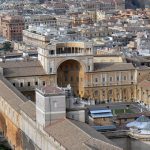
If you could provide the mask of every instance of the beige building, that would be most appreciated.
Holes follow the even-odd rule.
[[[25,29],[27,29],[30,25],[39,26],[42,24],[46,26],[52,27],[56,27],[57,26],[57,22],[56,18],[50,15],[34,15],[30,16],[25,16],[24,19],[25,25]]]
[[[141,81],[143,82],[138,83],[137,88],[137,100],[142,103],[145,104],[146,104],[146,105],[149,109],[150,105],[150,81],[146,80]]]
[[[48,36],[40,34],[33,30],[28,30],[30,29],[26,30],[23,30],[23,42],[26,44],[31,45],[36,47],[40,46],[38,47],[43,47],[47,45],[48,45],[49,41],[50,43],[50,38]]]
[[[57,43],[50,45],[50,47],[46,49],[38,49],[39,55],[39,59],[41,63],[47,74],[51,74],[56,75],[55,82],[56,80],[59,87],[64,87],[70,84],[73,89],[75,95],[78,95],[85,98],[93,98],[97,100],[97,102],[106,101],[130,101],[136,99],[136,92],[137,74],[136,70],[132,64],[123,63],[119,57],[116,59],[117,63],[113,62],[105,62],[97,61],[101,59],[95,59],[95,56],[93,54],[93,49],[92,44],[84,42],[69,42],[65,43]]]
[[[117,150],[123,150],[115,145],[108,139],[101,134],[96,131],[88,125],[84,123],[69,119],[65,118],[65,98],[64,91],[57,87],[51,87],[45,86],[37,90],[37,99],[38,103],[36,104],[32,102],[25,97],[14,87],[12,85],[9,81],[2,76],[0,76],[0,88],[1,86],[0,95],[0,128],[3,134],[7,139],[12,149],[19,150],[31,149],[35,150],[39,149],[44,150],[66,150],[70,149],[74,150],[85,149],[93,149],[93,147],[96,149],[101,149],[108,150],[106,149]],[[50,105],[49,100],[51,99],[51,103]],[[62,103],[63,105],[64,108],[62,110]],[[63,115],[59,114],[61,113],[63,112]],[[52,121],[53,119],[53,125],[51,121]],[[54,106],[51,107],[51,104]],[[42,101],[40,100],[45,99]],[[87,131],[84,130],[87,129]]]
[[[90,1],[86,2],[87,1],[83,2],[82,6],[86,9],[89,10],[97,10],[95,9],[106,11],[114,10],[118,9],[119,10],[125,9],[125,1],[123,0],[118,0],[120,1],[116,0],[112,1],[100,0],[95,0],[97,1],[88,2]]]
[[[128,101],[128,102],[135,99],[136,97],[136,93],[135,89],[136,85],[136,76],[135,69],[132,64],[120,63],[95,63],[94,66],[94,72],[87,74],[85,79],[86,81],[85,87],[85,91],[84,96],[87,97],[91,97],[97,100],[98,104],[101,101],[113,102],[122,101]]]
[[[79,41],[81,42],[61,42],[55,41],[48,46],[44,48],[38,48],[38,61],[11,62],[0,63],[0,65],[3,71],[2,74],[11,81],[11,83],[23,92],[27,96],[34,100],[34,95],[30,94],[30,91],[34,91],[35,87],[43,85],[50,85],[54,86],[65,87],[69,84],[71,85],[73,92],[75,96],[79,96],[86,99],[95,99],[96,103],[109,102],[115,102],[122,101],[126,102],[137,101],[137,83],[149,74],[149,68],[145,69],[145,71],[141,71],[144,69],[135,68],[131,63],[125,63],[120,55],[114,57],[113,55],[109,57],[103,56],[94,56],[93,51],[93,46],[91,42]]]

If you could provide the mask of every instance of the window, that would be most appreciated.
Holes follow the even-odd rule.
[[[30,82],[28,82],[28,86],[30,86]]]
[[[71,75],[70,81],[73,81],[73,77]]]
[[[16,86],[14,82],[13,85],[14,86]]]
[[[119,81],[119,76],[117,76],[117,81]]]
[[[112,82],[112,77],[110,77],[110,82]]]
[[[52,73],[52,68],[50,68],[50,73]]]
[[[105,95],[105,91],[103,89],[102,94],[103,92],[103,97]]]
[[[105,82],[105,78],[103,76],[102,81]]]
[[[35,85],[38,85],[38,82],[36,80]]]
[[[124,80],[126,80],[126,76],[124,76]]]
[[[98,91],[97,90],[94,92],[95,96],[98,96]]]
[[[65,66],[65,71],[68,71],[68,65]]]
[[[88,66],[88,71],[90,71],[90,66]]]
[[[49,53],[49,55],[54,55],[54,50],[50,50]]]
[[[21,81],[20,86],[21,87],[23,87],[23,83]]]
[[[131,75],[131,80],[133,80],[133,75]]]
[[[54,108],[57,108],[57,101],[54,101],[53,104],[54,104]]]
[[[77,64],[76,66],[76,70],[78,71],[79,70],[79,66]]]
[[[98,80],[99,79],[95,78],[95,82],[98,82]]]
[[[43,81],[43,86],[45,86],[45,81]]]
[[[111,95],[112,94],[112,90],[109,90],[109,94]]]
[[[70,67],[70,70],[74,71],[72,70],[74,70],[74,66],[72,64]]]

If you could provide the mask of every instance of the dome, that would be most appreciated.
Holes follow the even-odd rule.
[[[149,130],[150,132],[150,123],[146,123],[148,124],[142,129],[145,130]]]
[[[150,127],[150,119],[149,118],[144,116],[143,114],[142,116],[141,116],[137,119],[134,121],[127,124],[126,127],[131,128],[136,127],[134,128],[143,129]]]

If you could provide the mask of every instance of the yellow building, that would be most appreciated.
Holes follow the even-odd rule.
[[[146,80],[141,81],[139,84],[138,82],[137,89],[137,100],[140,102],[146,104],[149,108],[150,104],[150,81]]]
[[[105,56],[107,55],[94,55],[93,44],[90,42],[80,41],[60,42],[56,41],[51,43],[45,48],[38,48],[38,60],[34,61],[6,62],[1,62],[0,65],[3,74],[8,80],[28,97],[34,100],[34,95],[30,94],[30,91],[34,91],[34,89],[38,86],[50,85],[53,86],[65,87],[70,84],[71,87],[75,96],[79,96],[86,99],[95,99],[97,104],[107,102],[115,102],[122,101],[126,102],[137,101],[142,101],[147,104],[146,100],[142,100],[139,95],[138,87],[139,87],[138,83],[140,83],[144,79],[148,79],[149,73],[149,68],[135,68],[132,63],[128,63],[124,62],[124,58],[119,55],[114,56],[114,55]]]
[[[97,103],[105,101],[105,102],[114,101],[112,102],[123,101],[132,101],[136,99],[136,90],[137,76],[137,72],[133,65],[128,63],[123,63],[123,61],[119,56],[115,58],[111,58],[107,57],[103,58],[102,59],[94,56],[93,51],[93,47],[92,43],[88,42],[58,42],[52,43],[47,48],[43,49],[39,48],[38,53],[39,53],[38,58],[41,63],[47,74],[54,77],[55,84],[61,87],[66,87],[69,83],[73,89],[74,95],[79,96],[85,98],[94,98],[97,102]],[[113,59],[113,62],[109,61]],[[108,59],[108,62],[105,60]]]

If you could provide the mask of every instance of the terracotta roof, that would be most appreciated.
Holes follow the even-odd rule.
[[[150,89],[150,81],[146,80],[144,80],[137,85],[139,86],[146,89]]]
[[[29,76],[33,76],[44,75],[46,74],[44,70],[39,61],[16,61],[12,62],[8,61],[9,62],[0,62],[0,67],[2,67],[4,72],[4,76],[9,78],[10,77],[14,77]]]
[[[142,62],[140,63],[145,62],[150,62],[150,60],[149,60],[145,58],[140,56],[135,56],[137,57],[129,57],[125,58],[129,61],[129,60],[137,62]]]
[[[135,69],[133,65],[131,64],[133,63],[94,63],[94,71],[118,71],[131,70]]]
[[[87,124],[72,120],[65,119],[53,125],[49,126],[45,128],[45,131],[54,138],[60,143],[63,144],[61,145],[67,149],[74,150],[80,150],[95,149],[100,150],[104,148],[114,150],[122,150],[122,149],[114,145],[111,141],[106,138],[100,133],[95,130],[88,125]]]
[[[5,68],[18,68],[27,67],[36,66],[40,66],[41,65],[39,61],[8,61],[4,62],[0,62],[0,67]]]
[[[122,114],[117,116],[117,119],[123,119],[128,118],[126,119],[133,118],[137,118],[143,115],[149,117],[150,117],[150,112],[141,112],[143,113],[130,114]]]
[[[53,87],[49,85],[45,85],[47,86],[44,86],[38,89],[39,90],[44,94],[63,94],[64,92],[64,90],[58,87]]]

